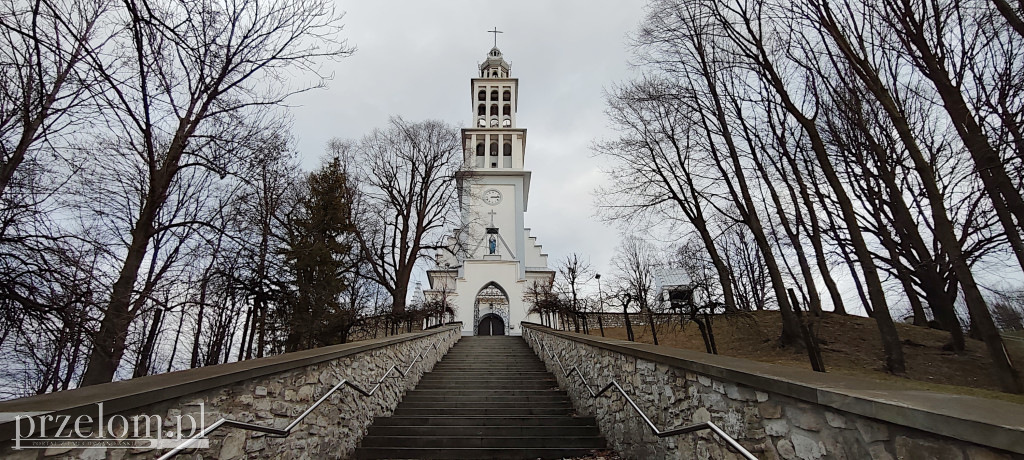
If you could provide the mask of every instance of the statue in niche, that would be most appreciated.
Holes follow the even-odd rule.
[[[492,254],[496,254],[496,239],[494,235],[491,235],[488,240],[489,254],[494,255]]]

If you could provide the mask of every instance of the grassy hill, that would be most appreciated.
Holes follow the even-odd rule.
[[[949,341],[947,332],[901,324],[897,325],[904,348],[907,365],[906,376],[896,376],[883,371],[883,354],[877,327],[871,318],[826,313],[817,322],[817,333],[821,343],[826,369],[830,373],[851,375],[899,383],[909,388],[993,398],[1024,404],[1024,396],[1001,393],[989,370],[990,360],[981,341],[968,339],[966,352],[959,354],[943,350],[942,346]],[[811,369],[804,348],[778,346],[777,338],[781,330],[780,315],[776,310],[715,316],[713,327],[719,354],[776,364]],[[706,351],[696,324],[659,324],[658,335],[660,345],[700,351]],[[1007,346],[1018,369],[1024,368],[1024,341],[1007,340]],[[652,334],[647,326],[633,326],[637,341],[652,343]],[[606,337],[626,339],[625,328],[605,328]],[[596,335],[600,332],[595,327],[590,333]]]

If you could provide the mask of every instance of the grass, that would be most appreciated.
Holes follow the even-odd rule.
[[[873,319],[825,313],[818,321],[816,327],[827,372],[894,383],[909,389],[982,397],[1024,404],[1024,396],[1001,392],[990,370],[991,362],[982,341],[968,339],[965,351],[959,354],[941,349],[948,341],[948,332],[897,323],[908,371],[903,376],[887,373],[883,367],[883,354],[878,330]],[[715,316],[713,329],[719,354],[775,364],[810,369],[805,349],[796,347],[780,347],[777,340],[781,327],[781,319],[777,310]],[[706,351],[696,324],[659,324],[657,330],[660,345],[699,351]],[[1007,345],[1014,363],[1024,363],[1024,342]],[[644,326],[633,326],[637,342],[653,343],[650,328]],[[626,339],[625,328],[605,328],[606,337]],[[598,328],[593,328],[590,334],[599,335]]]

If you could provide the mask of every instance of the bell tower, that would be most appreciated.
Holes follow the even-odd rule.
[[[511,77],[511,67],[498,48],[494,47],[488,53],[484,62],[478,64],[479,76],[470,80],[474,127],[463,129],[463,142],[472,179],[465,181],[461,198],[467,233],[469,258],[509,260],[519,260],[524,249],[523,214],[526,210],[531,172],[524,169],[526,129],[516,128],[516,114],[518,94],[518,79]]]
[[[435,268],[428,271],[431,290],[425,291],[426,298],[449,303],[464,326],[464,335],[491,334],[520,334],[519,323],[524,320],[539,321],[539,317],[529,318],[526,295],[532,283],[551,284],[555,272],[547,267],[547,256],[524,224],[524,214],[528,208],[531,172],[524,169],[527,129],[517,128],[518,79],[512,77],[511,67],[495,44],[478,66],[476,76],[470,80],[471,126],[462,130],[467,171],[459,176],[459,195],[462,225],[448,240],[448,249],[437,252]]]

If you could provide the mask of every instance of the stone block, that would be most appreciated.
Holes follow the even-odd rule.
[[[772,401],[767,401],[758,405],[759,412],[761,416],[766,419],[771,419],[780,418],[782,415],[782,406],[778,402]]]
[[[825,420],[823,416],[813,408],[800,406],[789,406],[785,408],[786,416],[794,426],[810,431],[820,431],[825,424]]]
[[[727,405],[723,395],[719,393],[710,392],[702,395],[701,400],[702,398],[703,405],[715,411],[723,411],[727,409]]]
[[[805,460],[816,460],[822,458],[825,453],[824,445],[821,442],[799,433],[794,433],[791,438],[796,456],[800,459]]]
[[[246,435],[244,431],[235,430],[227,435],[222,442],[218,457],[219,460],[232,460],[242,458],[245,454]]]
[[[702,385],[709,387],[713,384],[711,378],[703,375],[698,375],[697,378],[698,382]]]
[[[254,396],[259,397],[266,397],[268,394],[268,388],[264,386],[256,386],[254,390]]]
[[[709,412],[705,407],[700,407],[695,411],[691,417],[692,423],[702,423],[710,421],[711,417]]]
[[[834,412],[830,411],[825,411],[825,418],[829,426],[836,428],[846,428],[847,426],[845,417]]]
[[[1009,455],[986,448],[975,446],[968,446],[966,449],[966,453],[968,460],[1012,460]]]
[[[769,436],[778,437],[787,435],[789,431],[789,425],[785,419],[777,418],[779,419],[770,419],[765,421],[763,425],[764,426],[765,434]]]
[[[781,458],[770,440],[766,440],[752,449],[748,449],[760,460],[778,460]]]
[[[878,441],[884,441],[889,440],[889,434],[888,427],[882,424],[866,420],[857,420],[855,424],[863,439],[866,443],[870,443]]]
[[[963,455],[960,449],[955,448],[948,443],[941,443],[923,439],[900,436],[895,438],[896,456],[901,460],[963,460]]]
[[[737,401],[751,401],[756,400],[756,394],[751,388],[730,383],[725,386],[726,396],[730,399]]]
[[[796,460],[797,458],[795,450],[792,442],[788,439],[781,439],[776,445],[779,456],[787,460]]]
[[[769,398],[769,394],[765,392],[755,390],[755,395],[757,402],[764,402],[768,400]]]
[[[893,460],[892,456],[886,449],[884,444],[879,443],[873,445],[868,448],[869,453],[872,460]]]
[[[268,399],[262,399],[257,401],[253,405],[253,409],[260,411],[269,411],[273,402]]]

